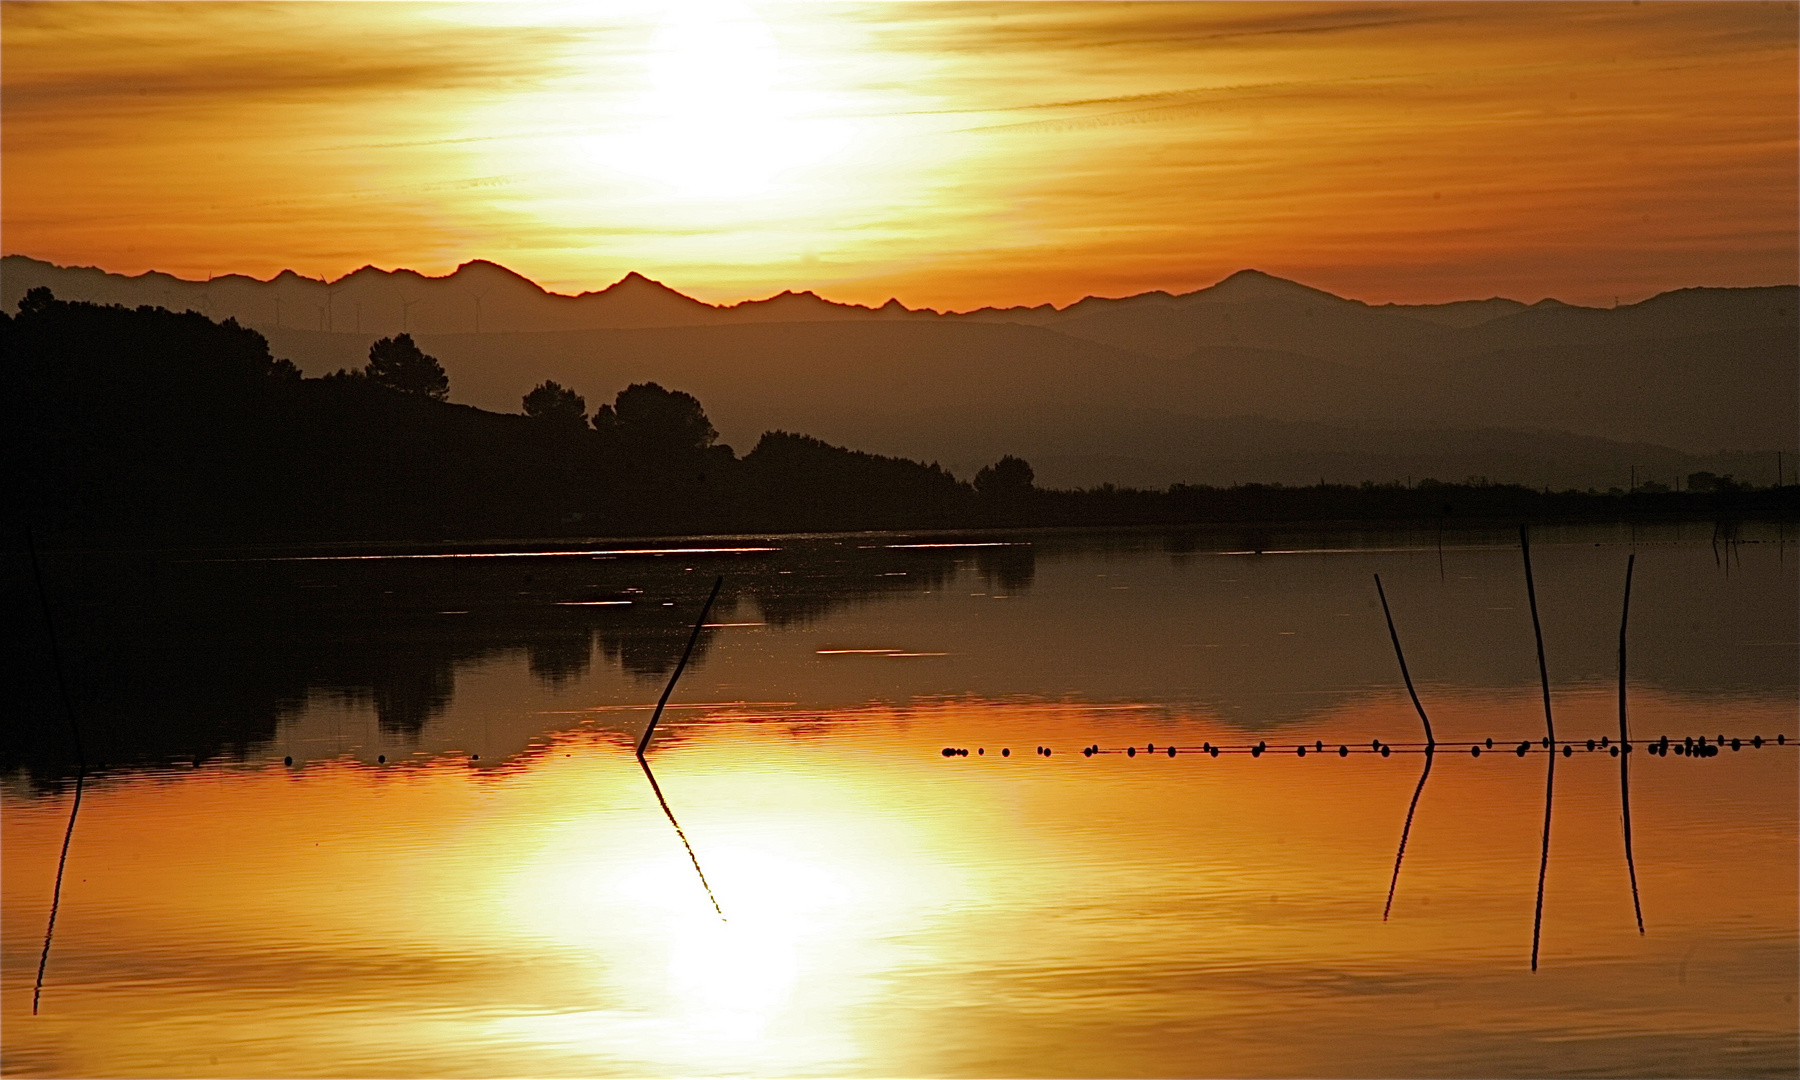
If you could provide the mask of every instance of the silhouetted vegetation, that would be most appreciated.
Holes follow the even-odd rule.
[[[970,524],[976,510],[971,489],[938,466],[849,450],[803,435],[774,430],[765,434],[741,463],[744,485],[743,519],[751,528],[770,530],[811,530],[947,527]]]
[[[411,394],[442,402],[448,398],[448,378],[440,362],[420,349],[407,332],[392,338],[381,338],[371,346],[368,363],[364,371],[365,376],[374,384],[402,393]]]
[[[1549,492],[1476,480],[1452,483],[1045,490],[1028,463],[1009,454],[964,483],[938,465],[863,453],[790,432],[768,432],[743,458],[723,444],[698,399],[653,383],[632,384],[587,419],[577,391],[547,381],[525,396],[523,416],[448,404],[443,368],[405,335],[375,342],[367,369],[307,380],[251,329],[188,312],[64,302],[34,288],[14,316],[0,315],[0,415],[8,595],[30,596],[22,539],[28,525],[44,553],[62,658],[94,763],[162,762],[244,753],[274,736],[278,720],[321,691],[370,702],[384,734],[407,739],[448,706],[457,664],[498,651],[525,649],[531,672],[552,686],[581,675],[598,654],[645,678],[666,674],[687,639],[695,579],[678,564],[564,558],[352,562],[209,561],[207,554],[158,555],[155,549],[275,545],[316,554],[324,542],[355,545],[354,550],[468,551],[484,538],[549,538],[879,529],[947,531],[1019,526],[1162,527],[1170,551],[1191,550],[1204,527],[1222,522],[1245,550],[1266,547],[1274,523],[1478,526],[1495,522],[1702,518],[1728,539],[1741,519],[1796,517],[1800,485],[1769,489],[1696,472],[1680,491]],[[0,728],[0,773],[24,768],[41,784],[74,773],[42,620],[15,603],[19,645],[6,656],[14,718]],[[734,564],[721,609],[752,598],[771,626],[800,624],[879,591],[938,589],[955,564],[943,551],[881,551],[893,576],[860,567],[846,587]],[[994,593],[1030,589],[1037,567],[1031,546],[976,548],[975,564]],[[631,595],[645,603],[594,604]]]
[[[374,342],[366,370],[306,380],[253,330],[188,312],[64,302],[34,288],[14,316],[1,316],[8,522],[32,525],[48,546],[145,547],[256,542],[469,540],[500,537],[607,536],[764,531],[1200,524],[1218,522],[1456,522],[1692,517],[1795,517],[1800,487],[1758,488],[1701,472],[1688,477],[1688,491],[1547,492],[1472,479],[1462,483],[1204,487],[1062,491],[1038,488],[1030,464],[1009,454],[963,483],[939,466],[854,451],[799,434],[770,431],[742,459],[723,444],[698,399],[653,383],[632,384],[583,423],[584,399],[575,390],[546,381],[524,397],[525,415],[493,413],[448,403],[443,367],[404,334]]]
[[[552,380],[547,380],[522,397],[523,412],[529,417],[567,429],[580,429],[587,425],[585,399],[574,391],[564,387]]]

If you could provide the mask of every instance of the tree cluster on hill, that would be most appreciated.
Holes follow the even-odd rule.
[[[1173,487],[1165,491],[1039,489],[1029,464],[1010,454],[963,483],[937,465],[862,453],[795,433],[770,431],[742,458],[724,444],[695,397],[651,382],[631,385],[587,418],[583,396],[549,381],[524,396],[522,414],[500,414],[449,403],[444,369],[406,334],[374,342],[365,369],[307,380],[255,331],[195,313],[58,301],[45,289],[33,289],[14,316],[0,315],[0,446],[5,456],[5,517],[15,531],[27,524],[52,543],[135,547],[256,542],[418,540],[870,529],[1155,524],[1216,521],[1443,520],[1731,513],[1792,516],[1799,488],[1753,491],[1724,478],[1695,477],[1693,493],[1551,494],[1505,485]]]

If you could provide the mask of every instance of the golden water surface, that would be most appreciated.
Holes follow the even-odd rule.
[[[1548,757],[1513,752],[1544,720],[1516,550],[1362,550],[1286,557],[1052,548],[1040,538],[1035,564],[1002,582],[970,560],[949,565],[928,590],[880,596],[777,626],[748,598],[721,614],[705,658],[684,676],[648,756],[670,817],[630,752],[665,675],[631,674],[606,656],[555,679],[533,672],[524,649],[467,660],[443,709],[412,734],[381,728],[366,695],[320,691],[289,707],[272,741],[194,763],[111,766],[84,784],[38,1016],[30,1003],[72,787],[13,778],[4,797],[4,1068],[8,1075],[115,1076],[890,1075],[1792,1075],[1796,1067],[1796,761],[1791,552],[1753,547],[1728,579],[1702,546],[1644,548],[1637,562],[1632,734],[1785,739],[1708,758],[1628,754],[1634,850],[1645,932],[1637,932],[1621,831],[1619,758],[1584,741],[1617,734],[1617,692],[1603,666],[1616,645],[1544,596],[1547,645],[1596,670],[1553,669],[1557,731],[1576,751],[1558,758],[1538,971],[1530,967]],[[1421,738],[1368,581],[1381,572],[1440,744],[1394,881],[1396,849],[1424,756],[1335,752]],[[1537,552],[1544,594],[1595,578],[1613,636],[1626,547],[1571,543]],[[1508,653],[1492,670],[1441,661],[1473,649]],[[1268,753],[1207,755],[1198,746],[1260,742]]]

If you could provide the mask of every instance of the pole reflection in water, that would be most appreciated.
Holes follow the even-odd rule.
[[[1544,884],[1539,973],[1520,963],[1545,795],[1530,724],[1542,697],[1509,529],[1479,548],[1436,544],[1240,557],[1112,537],[1087,549],[1035,536],[1030,576],[939,549],[833,546],[815,560],[513,559],[280,564],[309,613],[282,624],[315,636],[266,662],[231,648],[258,624],[224,622],[178,671],[232,665],[220,684],[256,723],[231,752],[144,741],[132,767],[89,773],[40,1017],[28,1009],[74,774],[33,758],[0,788],[3,1062],[8,1075],[1292,1075],[1794,1074],[1797,888],[1793,564],[1752,543],[1727,581],[1703,544],[1645,546],[1629,604],[1631,736],[1707,731],[1709,754],[1632,754],[1629,802],[1648,935],[1639,935],[1617,887],[1622,786],[1600,734],[1618,735],[1616,545],[1534,529],[1532,555],[1543,618],[1558,638],[1557,724],[1576,752],[1556,769],[1557,878]],[[166,731],[135,700],[205,707],[173,681],[89,707],[100,670],[73,661],[71,682],[94,760],[123,761],[121,733]],[[691,636],[702,578],[728,566],[733,586],[707,615],[743,629]],[[1430,722],[1392,688],[1398,621],[1409,624],[1405,676],[1441,715]],[[627,761],[689,640],[692,653],[640,766]],[[413,725],[383,727],[381,710],[414,681],[431,700]],[[344,642],[374,642],[397,666],[362,673]],[[1404,755],[1430,748],[1431,808]],[[1398,852],[1391,821],[1410,795],[1413,814]],[[1395,630],[1367,588],[1377,569]]]
[[[700,882],[720,919],[724,920],[725,916],[690,843],[666,800],[645,756],[645,751],[649,744],[666,705],[692,653],[706,619],[719,592],[724,580],[722,575],[717,578],[698,616],[683,652],[635,749],[636,758],[665,815],[674,829],[688,855]]]
[[[72,803],[58,858],[49,911],[33,987],[31,1013],[35,1017],[39,1012],[41,996],[58,914],[68,856],[83,796],[87,765],[80,727],[69,693],[51,607],[31,528],[27,524],[25,531],[27,549],[43,617],[59,700],[66,718],[74,752],[76,772]]]
[[[723,922],[726,918],[691,845],[665,798],[646,759],[639,753],[637,760],[657,799],[665,815],[677,834],[712,905]]]
[[[1551,707],[1550,690],[1530,554],[1528,526],[1522,524],[1519,529],[1519,537],[1536,648],[1547,734],[1544,743],[1547,752],[1547,764],[1544,819],[1531,952],[1531,971],[1537,971],[1541,933],[1544,889],[1548,862],[1556,758],[1559,747],[1556,739]]]
[[[1383,912],[1383,922],[1388,920],[1406,847],[1416,809],[1432,767],[1436,745],[1428,717],[1416,693],[1403,653],[1379,574],[1374,577],[1388,630],[1408,693],[1423,725],[1426,737],[1423,768],[1409,804],[1401,837],[1397,848],[1392,876]],[[1440,561],[1441,557],[1441,537],[1440,533]]]
[[[1629,789],[1629,760],[1633,751],[1627,724],[1627,630],[1629,615],[1632,577],[1636,556],[1634,551],[1628,558],[1618,644],[1619,742],[1616,752],[1619,756],[1622,822],[1625,854],[1632,893],[1633,907],[1639,934],[1645,933],[1632,842],[1631,813]]]

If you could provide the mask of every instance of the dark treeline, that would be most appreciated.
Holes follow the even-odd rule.
[[[1045,490],[1034,487],[1029,464],[1008,456],[964,483],[937,466],[839,448],[800,434],[770,431],[742,458],[722,443],[695,398],[651,384],[632,385],[589,417],[579,394],[547,382],[525,398],[523,414],[499,414],[448,403],[444,372],[405,335],[375,342],[367,369],[310,379],[272,354],[260,333],[195,313],[64,302],[37,288],[12,316],[0,315],[0,384],[3,388],[8,524],[29,525],[48,546],[143,547],[281,542],[470,540],[505,537],[629,536],[766,531],[1145,525],[1221,522],[1612,520],[1631,517],[1792,518],[1800,488],[1756,489],[1704,474],[1695,478],[1707,491],[1547,492],[1488,482],[1210,488]]]

